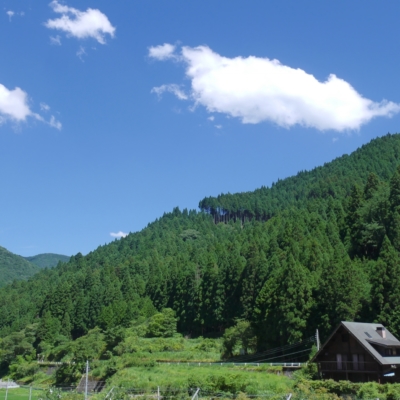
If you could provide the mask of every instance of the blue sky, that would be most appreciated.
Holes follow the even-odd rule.
[[[324,163],[354,150],[377,136],[400,131],[399,55],[398,22],[400,3],[368,1],[238,1],[234,2],[155,0],[128,1],[82,0],[78,1],[0,0],[0,163],[3,174],[0,227],[0,245],[15,253],[26,256],[46,252],[66,254],[86,253],[114,239],[114,234],[138,231],[175,206],[193,209],[203,197],[228,192],[248,191]]]

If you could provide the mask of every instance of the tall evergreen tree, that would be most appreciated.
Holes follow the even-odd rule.
[[[386,235],[382,245],[379,259],[375,264],[375,269],[373,272],[371,280],[371,310],[374,321],[381,323],[389,328],[397,337],[400,333],[400,311],[398,307],[400,303],[400,260],[399,253],[392,245]]]

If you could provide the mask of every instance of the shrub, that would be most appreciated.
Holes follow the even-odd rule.
[[[164,308],[161,313],[156,314],[151,317],[147,328],[146,337],[172,337],[177,331],[177,320],[175,316],[175,312],[169,308]]]
[[[375,382],[369,382],[361,385],[361,386],[356,395],[362,399],[378,399],[376,398],[382,399],[382,394],[380,391],[379,384]]]

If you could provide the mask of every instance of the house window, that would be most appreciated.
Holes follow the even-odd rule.
[[[365,365],[364,354],[359,354],[358,357],[358,364],[359,370],[363,370],[365,369]]]
[[[340,354],[336,354],[337,365],[337,369],[340,370],[344,369],[343,368],[342,361],[342,355]]]
[[[353,354],[352,357],[353,365],[353,369],[355,370],[359,370],[359,359],[358,354]]]
[[[337,368],[339,370],[346,370],[347,368],[347,354],[336,354]]]
[[[393,356],[397,355],[397,350],[393,348],[392,349],[390,348],[386,348],[385,351],[385,356]]]

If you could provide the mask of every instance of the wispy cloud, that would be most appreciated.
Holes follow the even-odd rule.
[[[125,233],[121,231],[120,231],[116,233],[112,232],[110,234],[111,237],[118,238],[123,238],[127,236],[128,234],[129,233]]]
[[[169,92],[175,95],[178,99],[183,100],[187,100],[188,96],[180,89],[179,85],[173,84],[165,84],[158,87],[156,87],[152,88],[151,93],[156,93],[160,98],[164,92]]]
[[[10,23],[12,20],[12,18],[15,14],[15,12],[11,10],[9,10],[5,13],[8,15]]]
[[[46,111],[46,112],[50,110],[50,106],[45,103],[41,102],[40,104],[40,108],[42,111]]]
[[[342,131],[356,130],[376,117],[390,117],[400,112],[400,104],[388,101],[375,102],[360,95],[349,83],[333,74],[329,75],[325,81],[319,81],[312,75],[300,69],[283,65],[277,60],[252,56],[230,58],[219,55],[206,46],[192,47],[183,46],[176,56],[174,45],[163,44],[163,46],[149,47],[149,56],[158,60],[165,60],[173,57],[185,65],[185,74],[191,83],[190,94],[184,97],[170,88],[181,87],[177,85],[163,85],[152,90],[167,90],[183,100],[192,99],[195,106],[202,105],[210,112],[218,112],[233,117],[237,117],[244,123],[256,124],[265,121],[269,121],[282,127],[289,128],[295,125],[315,128],[321,131],[330,130]]]
[[[150,47],[149,48],[149,57],[154,58],[158,60],[164,60],[168,59],[175,58],[174,52],[176,48],[176,46],[168,43],[164,43],[166,44]]]
[[[61,37],[58,35],[54,36],[50,36],[50,42],[52,45],[56,45],[61,46]]]
[[[45,24],[46,28],[59,30],[64,32],[68,35],[79,39],[93,38],[102,44],[105,44],[105,36],[108,35],[113,38],[115,35],[116,28],[111,24],[107,16],[97,9],[93,9],[89,8],[85,11],[81,11],[75,8],[60,4],[57,0],[53,0],[50,5],[55,13],[61,14],[61,18],[49,19]]]
[[[80,46],[80,47],[76,53],[76,54],[81,61],[83,62],[84,60],[83,61],[83,56],[87,54],[84,47],[82,46]]]
[[[56,119],[53,115],[50,117],[50,121],[49,119],[48,124],[52,127],[57,129],[60,130],[62,129],[62,125],[60,121],[56,120]]]
[[[9,11],[6,11],[7,16],[8,15],[10,23],[11,21],[12,23],[12,18],[15,16],[21,16],[21,17],[25,15],[25,13],[23,12],[16,12],[12,10],[7,10]]]
[[[61,123],[52,116],[48,122],[39,114],[32,111],[28,102],[28,97],[27,93],[17,86],[14,90],[7,89],[4,85],[0,84],[0,125],[8,121],[17,122],[17,123],[24,122],[30,117],[47,124],[57,129],[61,129]],[[42,104],[45,105],[43,102],[40,106],[43,112]]]

